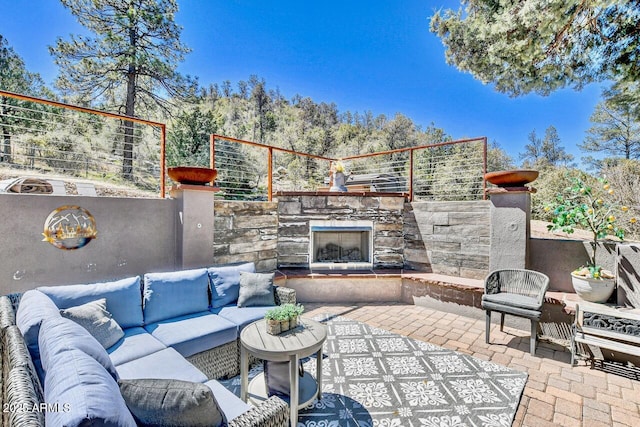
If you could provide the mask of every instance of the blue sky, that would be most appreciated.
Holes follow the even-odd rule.
[[[285,0],[178,0],[180,8],[175,20],[183,26],[182,41],[193,50],[179,67],[181,72],[199,77],[201,85],[229,80],[234,84],[254,74],[265,79],[269,88],[279,88],[284,97],[291,98],[297,94],[310,97],[317,102],[335,102],[340,111],[370,111],[392,117],[399,111],[424,128],[433,122],[455,138],[487,136],[490,141],[497,141],[517,162],[532,129],[541,137],[550,124],[557,128],[563,146],[578,159],[584,154],[575,146],[583,140],[590,125],[589,118],[600,98],[601,86],[592,85],[579,92],[564,89],[545,98],[536,94],[513,99],[445,64],[443,45],[438,38],[429,32],[429,17],[439,8],[458,8],[460,2],[448,0],[425,1],[327,0],[312,2]],[[84,31],[58,0],[1,0],[0,14],[3,18],[0,32],[23,59],[30,71],[37,72],[51,85],[58,71],[46,47],[54,44],[57,37]]]

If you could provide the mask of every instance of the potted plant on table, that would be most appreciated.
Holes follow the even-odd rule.
[[[594,302],[605,302],[611,295],[615,286],[615,277],[612,272],[604,269],[597,262],[596,255],[598,247],[598,241],[608,236],[614,236],[624,240],[625,231],[618,221],[619,213],[628,211],[627,206],[621,206],[613,200],[614,191],[604,178],[598,178],[597,184],[590,185],[580,178],[572,178],[570,187],[566,188],[563,193],[557,195],[555,203],[545,206],[545,211],[552,211],[553,215],[552,222],[547,228],[551,231],[562,231],[570,234],[574,232],[577,227],[592,232],[592,238],[590,242],[591,250],[588,264],[577,269],[572,272],[572,283],[575,291],[584,300]],[[631,218],[631,223],[635,222],[635,218]]]
[[[277,306],[269,310],[265,314],[266,326],[268,334],[276,335],[294,328],[298,325],[298,319],[304,310],[304,306],[297,304],[282,304],[284,305]]]

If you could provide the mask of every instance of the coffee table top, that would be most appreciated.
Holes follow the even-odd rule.
[[[321,348],[327,336],[327,330],[326,326],[319,322],[301,317],[299,325],[295,328],[278,335],[272,335],[267,333],[264,319],[259,320],[252,323],[243,329],[240,336],[242,345],[250,352],[259,358],[275,361],[288,361],[290,356],[297,355],[300,357],[305,357],[315,353]]]

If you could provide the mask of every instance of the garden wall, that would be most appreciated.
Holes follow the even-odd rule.
[[[274,271],[277,267],[278,221],[277,202],[256,202],[224,201],[216,200],[214,204],[215,217],[214,222],[214,259],[216,264],[244,262],[254,262],[258,271]]]
[[[89,283],[112,280],[154,271],[167,271],[177,267],[176,244],[176,202],[171,199],[140,199],[26,194],[0,194],[0,234],[2,241],[0,260],[0,294],[25,291],[41,285],[57,285],[79,283]],[[81,248],[70,250],[60,249],[43,240],[44,225],[53,211],[64,206],[78,206],[88,211],[95,219],[97,237]]]
[[[490,217],[490,203],[486,201],[470,201],[468,202],[415,202],[411,203],[413,214],[425,248],[428,261],[434,273],[469,278],[484,279],[488,273],[489,263],[491,222]]]

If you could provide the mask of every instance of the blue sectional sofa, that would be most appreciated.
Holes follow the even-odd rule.
[[[239,332],[247,324],[263,317],[269,305],[238,307],[241,273],[245,278],[256,271],[252,263],[190,270],[147,274],[106,283],[40,287],[18,296],[0,297],[0,325],[2,329],[2,397],[5,410],[3,425],[92,426],[130,426],[140,422],[138,411],[148,411],[149,407],[133,409],[139,403],[126,393],[130,390],[146,393],[184,388],[178,395],[191,392],[203,399],[213,400],[213,407],[219,411],[223,425],[244,426],[289,426],[287,403],[272,397],[257,407],[251,407],[220,385],[217,379],[237,375],[239,371]],[[295,303],[295,291],[274,285],[273,303]],[[206,406],[198,403],[196,410]]]

